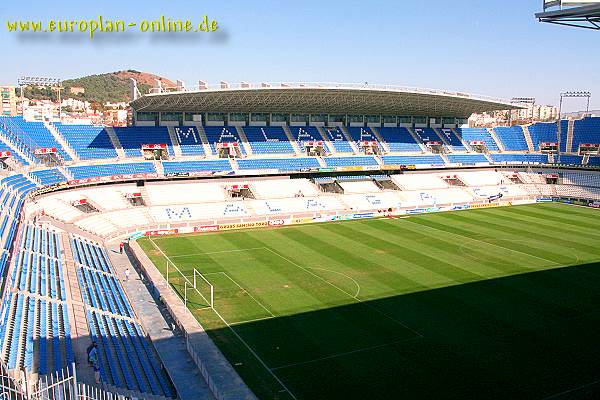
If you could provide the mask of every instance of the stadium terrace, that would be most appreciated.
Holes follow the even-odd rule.
[[[209,87],[202,81],[197,89],[155,87],[150,94],[140,95],[132,83],[134,119],[129,128],[33,121],[0,116],[0,272],[3,293],[0,315],[0,366],[13,398],[24,398],[24,384],[43,398],[51,387],[61,387],[70,399],[82,392],[95,399],[131,398],[244,399],[385,398],[386,393],[402,393],[409,397],[449,397],[545,398],[597,378],[600,356],[593,336],[598,290],[600,179],[600,118],[594,117],[486,129],[463,127],[470,113],[520,107],[505,100],[456,92],[371,85],[293,83]],[[87,346],[96,343],[98,383],[88,362]],[[585,359],[587,363],[563,363],[567,353],[571,360]]]

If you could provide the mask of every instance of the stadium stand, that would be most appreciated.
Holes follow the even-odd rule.
[[[399,127],[400,128],[392,127],[383,127],[378,129],[379,133],[382,138],[388,145],[391,152],[422,152],[421,148],[410,133],[407,128]]]
[[[455,151],[466,151],[466,149],[460,140],[452,129],[448,128],[442,128],[444,129],[440,129],[440,133],[446,140],[449,144],[450,146],[450,150]]]
[[[323,131],[325,134],[325,138],[332,143],[335,151],[339,153],[353,153],[354,151],[352,147],[339,127],[324,127]]]
[[[232,170],[232,167],[228,159],[222,159],[220,160],[191,161],[171,162],[164,162],[162,163],[165,174],[181,174],[199,172],[205,172],[228,171]]]
[[[70,125],[58,123],[53,124],[59,134],[62,135],[69,145],[82,160],[87,160],[107,158],[117,158],[117,153],[106,130],[102,126],[88,125]]]
[[[293,137],[298,143],[302,144],[303,142],[314,141],[319,141],[323,140],[323,139],[319,132],[317,128],[313,126],[306,126],[302,127],[294,126],[290,126],[289,129]]]
[[[484,128],[458,128],[458,130],[465,142],[470,143],[473,141],[483,141],[489,151],[498,151],[499,149],[497,144],[493,138],[488,130]]]
[[[304,157],[298,157],[300,158],[270,159],[242,159],[237,161],[238,165],[241,170],[249,170],[272,169],[282,171],[295,171],[310,168],[319,168],[320,164],[316,158]]]
[[[161,366],[137,322],[132,308],[117,277],[112,273],[113,269],[105,252],[98,244],[90,243],[72,235],[70,239],[72,244],[73,257],[78,265],[78,277],[87,309],[86,313],[91,334],[98,344],[100,352],[100,374],[103,381],[116,386],[156,395],[172,396],[172,392]]]
[[[18,127],[23,134],[28,136],[30,143],[38,148],[56,148],[63,160],[69,161],[73,160],[71,158],[61,145],[56,140],[50,131],[46,127],[43,122],[30,122],[26,121],[21,117],[12,117],[11,119],[13,124]],[[35,148],[31,149],[35,151]]]
[[[267,127],[245,126],[243,130],[252,150],[253,154],[294,154],[294,150],[287,137],[282,127]]]
[[[576,153],[579,149],[579,145],[584,144],[600,144],[600,117],[590,117],[574,121],[573,140],[573,144],[572,151]]]
[[[494,154],[493,152],[490,156],[494,163],[546,163],[548,160],[547,155],[539,154],[514,154],[500,153]]]
[[[183,156],[201,156],[205,155],[205,154],[201,137],[196,127],[190,126],[185,126],[181,127],[174,127],[175,134]]]
[[[115,127],[114,130],[127,157],[139,157],[143,156],[142,151],[142,145],[147,144],[166,144],[169,156],[174,155],[173,145],[170,138],[168,130],[166,127],[135,127],[121,128]]]
[[[34,177],[34,180],[39,181],[42,186],[50,186],[66,182],[67,179],[58,169],[54,168],[53,169],[41,170],[33,171],[29,174]]]
[[[489,163],[488,159],[482,154],[448,154],[447,156],[450,163],[456,163],[466,165],[473,165],[479,163]]]
[[[342,167],[365,166],[377,166],[379,165],[374,157],[364,156],[353,156],[351,157],[331,157],[325,158],[326,164],[330,167]]]
[[[523,128],[520,126],[513,126],[511,127],[498,127],[494,128],[496,134],[499,139],[503,144],[506,151],[527,151],[528,149],[527,143],[524,136]]]
[[[445,165],[444,161],[441,156],[437,155],[410,156],[393,156],[383,156],[382,159],[385,165]]]
[[[2,356],[7,362],[10,369],[23,369],[27,371],[44,375],[70,367],[74,360],[69,321],[64,301],[66,300],[64,271],[60,245],[57,233],[33,224],[27,224],[19,246],[19,250],[9,284],[10,293],[3,303],[0,321],[0,328],[2,343]]]
[[[557,134],[557,123],[541,123],[541,122],[529,126],[528,128],[533,144],[534,150],[539,151],[540,149],[540,143],[548,142],[549,143],[554,143],[558,141]]]
[[[156,173],[154,165],[150,162],[143,162],[139,163],[124,163],[100,165],[80,166],[67,167],[68,172],[76,179],[80,179],[97,177],[136,174],[149,174]]]
[[[217,148],[217,143],[238,143],[240,150],[242,154],[247,154],[238,133],[237,129],[232,126],[205,126],[204,129],[207,139],[211,147],[212,152],[216,154],[218,153]]]

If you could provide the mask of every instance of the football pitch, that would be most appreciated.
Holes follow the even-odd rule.
[[[198,284],[201,295],[188,289],[188,306],[254,393],[261,399],[375,399],[412,398],[584,399],[600,395],[600,210],[555,204],[528,205],[413,216],[400,219],[366,220],[194,235],[140,239],[140,244],[164,275],[167,258],[191,279],[195,268],[214,286],[214,308],[208,307],[209,289]],[[183,280],[171,272],[169,281],[183,297]]]

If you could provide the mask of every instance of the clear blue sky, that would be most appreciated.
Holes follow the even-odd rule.
[[[541,6],[541,0],[442,0],[420,1],[376,0],[306,0],[302,1],[246,0],[2,0],[0,4],[2,61],[0,65],[0,83],[14,83],[19,75],[57,76],[63,79],[124,69],[135,69],[160,74],[173,80],[182,78],[190,87],[199,79],[210,81],[325,81],[382,83],[456,90],[502,97],[533,96],[541,103],[555,104],[560,90],[592,90],[592,107],[600,110],[600,33],[537,23],[533,15]],[[130,20],[151,19],[163,14],[169,17],[199,19],[206,14],[220,21],[222,32],[214,37],[189,35],[173,39],[162,36],[142,35],[98,37],[91,42],[84,36],[41,35],[20,37],[6,32],[6,19],[93,18],[99,15]],[[581,109],[582,103],[571,102],[569,109]]]

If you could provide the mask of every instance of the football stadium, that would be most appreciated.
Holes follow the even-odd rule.
[[[584,396],[598,387],[574,388],[593,380],[600,365],[596,334],[598,326],[600,227],[600,118],[590,117],[491,129],[461,127],[470,113],[516,106],[504,100],[424,89],[331,84],[245,84],[238,87],[160,88],[133,101],[134,122],[127,128],[25,121],[22,117],[1,117],[0,126],[2,149],[2,258],[3,294],[0,321],[3,367],[17,389],[24,378],[31,390],[40,390],[90,375],[84,350],[94,340],[100,353],[101,389],[78,382],[69,389],[140,398],[306,399],[385,398],[392,392],[411,398],[539,398],[561,393]]]
[[[600,116],[588,110],[542,122],[494,124],[490,127],[468,127],[470,115],[527,109],[529,98],[506,99],[455,91],[385,85],[309,82],[217,83],[150,85],[131,78],[128,126],[114,126],[1,114],[0,120],[0,400],[150,400],[475,399],[594,399],[600,397],[600,312]],[[538,21],[599,30],[598,1],[544,1]],[[561,92],[560,102],[569,97],[588,98],[591,92]],[[236,55],[226,61],[241,64],[245,56]],[[184,50],[177,61],[194,62]]]

